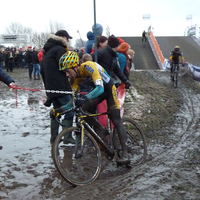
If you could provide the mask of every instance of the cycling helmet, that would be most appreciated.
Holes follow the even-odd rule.
[[[78,65],[79,61],[79,57],[78,57],[77,53],[69,51],[67,52],[61,56],[60,60],[59,61],[59,70],[65,70],[71,68],[72,68]]]
[[[179,51],[180,49],[180,47],[179,46],[175,46],[174,49],[175,51]]]

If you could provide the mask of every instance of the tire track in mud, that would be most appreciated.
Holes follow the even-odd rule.
[[[7,188],[8,197],[19,198],[23,200],[34,199],[48,199],[63,200],[67,199],[80,200],[97,200],[101,199],[108,200],[143,200],[156,199],[163,200],[172,199],[176,200],[185,199],[199,199],[200,193],[200,165],[200,153],[199,149],[200,145],[199,109],[198,106],[200,98],[200,86],[196,84],[194,90],[189,88],[193,86],[190,79],[186,78],[180,78],[180,88],[174,88],[170,85],[169,72],[149,70],[135,75],[138,79],[142,79],[140,83],[144,94],[132,92],[132,102],[125,103],[133,107],[127,113],[134,116],[138,114],[139,123],[143,123],[143,119],[139,120],[140,114],[146,114],[146,109],[155,108],[155,115],[162,116],[157,109],[163,109],[164,117],[169,114],[167,101],[162,102],[157,98],[153,98],[154,86],[157,88],[159,98],[159,91],[164,89],[165,95],[162,94],[160,98],[164,97],[171,101],[171,97],[174,91],[181,91],[181,96],[177,95],[177,98],[183,98],[183,103],[179,109],[174,115],[174,122],[160,129],[153,132],[148,139],[154,140],[154,143],[149,142],[148,154],[148,158],[146,162],[129,170],[125,168],[119,168],[112,162],[103,166],[102,171],[98,179],[91,184],[83,187],[76,187],[74,188],[64,181],[55,168],[50,158],[48,158],[50,150],[48,146],[49,144],[49,135],[48,130],[45,124],[49,124],[45,109],[37,122],[41,120],[47,120],[42,127],[34,128],[32,135],[34,139],[37,138],[37,141],[41,141],[41,135],[42,133],[44,142],[37,143],[37,147],[43,145],[41,149],[32,149],[29,154],[20,155],[19,159],[23,158],[30,159],[27,163],[40,174],[35,173],[36,177],[31,174],[29,186],[22,186],[11,189]],[[14,160],[11,164],[5,160],[5,164],[2,162],[2,169],[6,170],[7,163],[13,166],[8,166],[18,176],[9,179],[13,182],[22,183],[16,178],[21,174],[27,174],[25,162],[18,164],[22,168],[20,172],[16,171],[15,164],[19,162]],[[41,155],[41,151],[45,158],[32,155]],[[27,152],[28,147],[23,147],[24,152]],[[43,129],[42,132],[38,135],[38,129]],[[150,84],[149,91],[144,89]],[[140,97],[134,101],[133,96]],[[162,83],[159,88],[157,82]],[[148,107],[151,102],[153,107]],[[7,123],[2,118],[2,123]],[[108,172],[104,169],[108,166]],[[41,158],[44,163],[40,164]],[[32,162],[31,156],[35,158]],[[1,191],[3,187],[0,182]],[[13,156],[18,155],[12,152]],[[33,122],[28,121],[28,125]],[[41,113],[41,109],[37,113]],[[36,120],[33,116],[32,120]],[[21,177],[26,178],[26,176]]]
[[[85,194],[94,188],[96,189],[92,191],[94,199],[98,199],[98,193],[105,193],[101,197],[108,200],[111,198],[110,194],[112,194],[112,199],[118,200],[125,199],[123,200],[154,199],[185,199],[198,198],[199,194],[200,188],[195,186],[199,184],[198,174],[195,174],[195,167],[193,170],[193,175],[187,173],[191,171],[190,161],[186,159],[188,151],[192,148],[197,146],[196,142],[198,137],[199,136],[194,134],[199,130],[194,130],[198,121],[198,115],[199,109],[196,109],[195,105],[198,105],[199,97],[197,97],[195,93],[185,85],[183,78],[180,83],[180,88],[174,88],[170,87],[170,80],[168,74],[153,71],[149,72],[159,78],[161,82],[165,82],[169,86],[170,90],[180,90],[183,98],[184,98],[184,102],[179,111],[174,116],[175,120],[173,124],[159,131],[164,135],[168,134],[168,139],[167,146],[162,144],[158,144],[154,147],[149,149],[148,153],[152,157],[146,162],[139,166],[133,168],[129,171],[119,173],[117,176],[112,177],[108,175],[109,180],[104,180],[104,178],[97,179],[92,185],[84,186]],[[87,199],[86,195],[82,192],[83,199]],[[78,199],[78,195],[73,197]]]

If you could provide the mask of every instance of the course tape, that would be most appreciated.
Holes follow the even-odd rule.
[[[17,87],[19,86],[15,87],[11,87],[11,88],[16,90],[20,89],[21,90],[36,91],[42,92],[53,93],[59,93],[68,94],[72,94],[75,92],[71,91],[65,91],[51,90],[45,90],[30,88]]]
[[[72,94],[75,92],[71,91],[65,91],[51,90],[44,90],[32,88],[27,88],[15,86],[16,87],[10,87],[10,88],[15,90],[15,96],[16,104],[15,102],[17,108],[18,106],[18,90],[25,90],[39,92],[54,93],[70,94]]]

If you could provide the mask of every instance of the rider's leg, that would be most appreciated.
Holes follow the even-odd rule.
[[[85,118],[85,121],[90,125],[94,127],[95,131],[97,131],[97,133],[102,139],[107,135],[109,134],[107,129],[101,125],[97,119],[93,117],[87,117],[89,118]],[[89,110],[94,110],[94,109],[96,106],[97,105],[101,102],[102,102],[103,99],[100,97],[98,97],[94,99],[86,102],[83,106],[82,109],[86,112],[91,111]]]
[[[170,76],[172,79],[173,71],[173,64],[171,62],[170,67],[171,65],[170,72]]]
[[[113,123],[115,128],[116,128],[119,138],[122,149],[122,157],[120,158],[118,158],[117,162],[121,164],[126,164],[130,163],[130,159],[127,151],[127,144],[126,146],[127,139],[127,135],[125,127],[123,125],[120,115],[120,110],[118,109],[114,109],[116,110],[112,110],[110,114],[111,115],[111,119]]]

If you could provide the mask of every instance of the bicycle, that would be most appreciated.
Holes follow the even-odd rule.
[[[171,76],[172,83],[172,87],[173,85],[176,89],[178,86],[178,82],[179,68],[179,63],[175,63],[171,66],[173,67],[172,70],[172,78]]]
[[[113,160],[120,156],[122,152],[117,135],[116,128],[112,129],[112,124],[108,112],[92,114],[85,113],[81,108],[78,108],[74,105],[73,107],[61,114],[64,114],[71,111],[75,112],[75,126],[64,130],[58,135],[53,145],[52,150],[52,155],[54,163],[57,169],[60,174],[66,181],[74,186],[81,186],[92,183],[99,176],[101,169],[103,155],[102,154],[103,152],[108,160]],[[138,124],[131,119],[125,118],[122,120],[127,132],[128,141],[127,139],[128,152],[131,156],[131,164],[125,166],[129,168],[133,166],[138,165],[144,162],[147,155],[147,147],[145,138]],[[83,118],[90,117],[96,117],[101,115],[108,115],[109,125],[108,129],[109,133],[109,139],[107,140],[102,139],[96,132]],[[74,145],[66,145],[62,144],[63,139],[65,134],[72,134],[75,140],[76,141]]]

